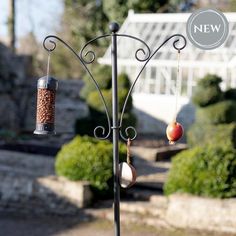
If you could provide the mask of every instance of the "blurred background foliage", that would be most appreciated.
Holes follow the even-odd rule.
[[[57,35],[62,36],[65,41],[69,42],[72,47],[79,50],[89,40],[101,34],[109,33],[109,22],[116,21],[121,24],[123,23],[128,14],[129,9],[132,9],[136,12],[142,13],[147,12],[172,12],[176,11],[176,6],[167,0],[150,0],[146,1],[138,0],[130,0],[126,1],[122,0],[117,1],[113,0],[93,1],[95,0],[64,0],[64,6],[65,6],[60,29],[57,33]],[[52,73],[62,78],[75,79],[81,78],[85,73],[78,63],[74,63],[71,59],[71,53],[65,48],[59,46],[57,49],[57,53],[52,57]],[[103,39],[94,42],[93,49],[96,53],[97,58],[102,56],[109,44],[109,40]]]
[[[84,86],[80,93],[81,98],[86,102],[89,108],[89,115],[86,117],[78,119],[75,124],[75,132],[76,134],[93,136],[93,131],[96,126],[100,126],[107,127],[107,119],[104,106],[99,94],[94,84],[88,77],[87,74],[84,78]],[[98,66],[93,68],[92,72],[100,88],[107,106],[109,119],[111,119],[112,115],[112,89],[111,66]],[[130,80],[127,74],[122,73],[118,75],[118,87],[119,91],[118,98],[118,107],[119,117],[120,117],[125,100],[131,85]],[[136,125],[136,118],[132,111],[133,107],[132,100],[132,96],[130,96],[128,100],[123,119],[123,127],[134,126]]]

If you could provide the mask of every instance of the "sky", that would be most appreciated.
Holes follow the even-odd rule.
[[[63,12],[63,0],[16,0],[16,34],[17,38],[21,37],[25,35],[33,30],[39,42],[43,40],[48,34],[55,33],[56,29],[60,26],[60,17]],[[0,0],[0,38],[7,38],[7,26],[8,10],[9,0]]]

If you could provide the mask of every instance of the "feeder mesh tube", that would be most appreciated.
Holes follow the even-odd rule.
[[[55,90],[43,89],[39,88],[38,90],[37,99],[37,115],[36,122],[42,124],[52,124],[54,123],[55,115],[55,102],[56,92]]]

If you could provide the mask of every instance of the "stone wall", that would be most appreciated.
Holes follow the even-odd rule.
[[[180,229],[188,231],[205,232],[205,233],[199,235],[236,235],[236,198],[224,199],[219,199],[199,197],[185,194],[175,194],[168,197],[160,195],[152,195],[149,199],[149,201],[122,201],[120,205],[121,209],[121,221],[125,223],[147,224],[147,225],[158,228],[176,229]],[[107,213],[106,218],[111,219],[111,215]]]
[[[91,202],[92,196],[89,183],[85,181],[70,181],[62,177],[56,177],[54,174],[54,158],[48,156],[36,155],[6,151],[0,151],[0,177],[1,181],[0,186],[0,209],[17,211],[29,213],[50,213],[67,215],[70,214],[74,214],[78,212],[80,208],[88,206]]]
[[[219,232],[232,233],[236,233],[236,198],[226,199],[214,199],[198,197],[191,196],[185,195],[172,195],[169,199],[167,210],[165,218],[169,224],[175,227],[180,228],[191,228],[199,230],[205,230]]]
[[[13,54],[7,47],[0,43],[0,101],[1,99],[0,106],[0,113],[2,114],[0,118],[0,128],[10,129],[17,130],[20,125],[19,118],[21,118],[22,111],[24,111],[26,105],[25,101],[27,98],[28,92],[27,88],[28,84],[28,80],[25,78],[29,78],[31,75],[31,71],[27,68],[32,68],[31,64],[32,58],[29,56],[20,56]]]

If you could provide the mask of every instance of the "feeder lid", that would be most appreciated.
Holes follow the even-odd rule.
[[[42,89],[46,89],[57,90],[58,86],[58,80],[54,78],[49,76],[50,77],[45,76],[40,78],[39,78],[37,83],[37,87]]]

